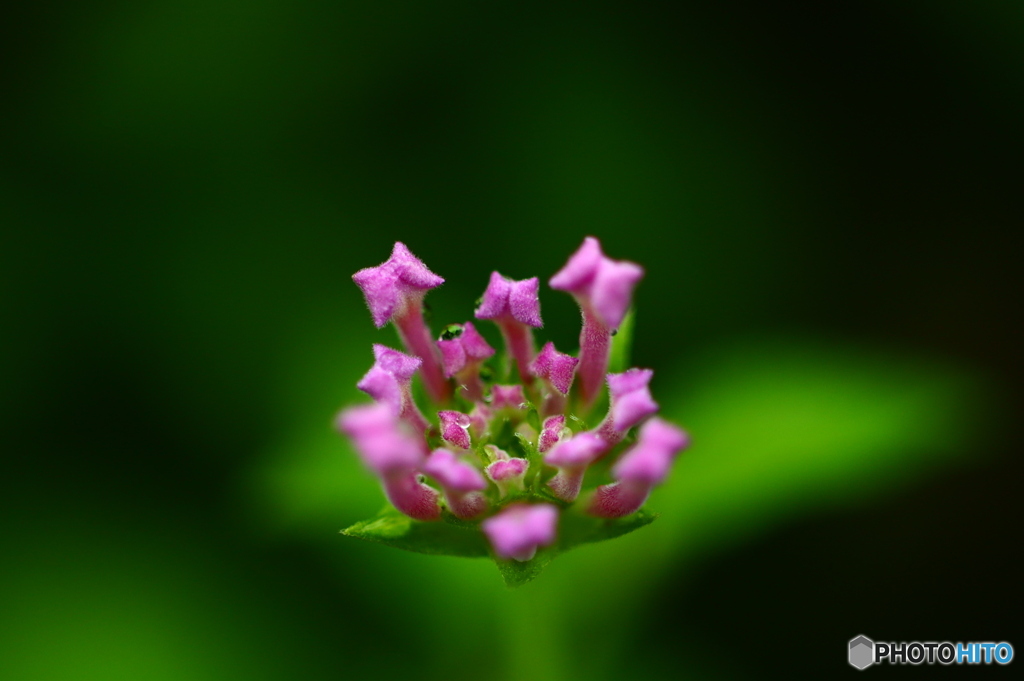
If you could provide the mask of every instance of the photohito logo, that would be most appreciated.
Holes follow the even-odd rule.
[[[931,642],[902,642],[896,643],[876,642],[862,635],[849,640],[848,653],[848,663],[861,671],[875,663],[904,664],[939,663],[944,665],[957,664],[1007,664],[1013,660],[1013,646],[1006,642],[973,642],[969,643]]]

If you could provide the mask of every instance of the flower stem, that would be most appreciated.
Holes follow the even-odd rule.
[[[433,401],[444,404],[449,399],[451,385],[444,377],[439,356],[430,331],[423,320],[421,303],[417,302],[407,304],[405,310],[394,316],[393,321],[403,343],[410,352],[422,359],[421,373],[427,391]]]
[[[529,370],[529,366],[533,360],[534,346],[532,331],[528,326],[513,319],[503,319],[498,324],[509,354],[516,362],[521,381],[524,386],[531,387],[533,382],[533,377]]]
[[[590,408],[602,390],[608,365],[611,343],[610,329],[595,315],[588,305],[581,304],[583,324],[580,336],[580,361],[577,371],[578,381],[583,408]]]

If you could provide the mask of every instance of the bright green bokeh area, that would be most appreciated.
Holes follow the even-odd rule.
[[[214,547],[201,543],[176,519],[167,519],[163,527],[112,530],[119,525],[107,519],[105,532],[96,532],[101,519],[69,514],[56,534],[41,523],[22,525],[4,541],[21,547],[14,564],[6,564],[0,590],[0,660],[4,679],[156,681],[190,678],[204,681],[236,676],[253,679],[281,678],[284,670],[272,650],[288,641],[258,623],[271,614],[276,597],[255,602]]]

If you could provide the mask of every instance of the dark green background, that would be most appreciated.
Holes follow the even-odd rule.
[[[0,502],[0,679],[623,679],[818,677],[848,673],[846,642],[861,633],[877,640],[1009,641],[1023,651],[1019,571],[1021,350],[1018,322],[1024,97],[1024,10],[1015,2],[730,3],[365,3],[189,0],[93,3],[19,3],[0,20],[0,407],[4,460]],[[381,494],[329,423],[340,406],[361,399],[353,385],[371,363],[370,342],[395,343],[391,329],[375,332],[350,274],[382,260],[400,239],[449,283],[429,296],[436,325],[466,320],[491,271],[546,280],[589,233],[600,237],[608,254],[643,264],[648,274],[637,293],[636,363],[657,370],[653,388],[667,415],[692,431],[695,445],[650,503],[664,517],[633,535],[563,556],[535,584],[507,593],[491,564],[403,553],[337,536],[340,528],[378,511]],[[571,349],[579,327],[571,298],[543,288],[544,338]]]

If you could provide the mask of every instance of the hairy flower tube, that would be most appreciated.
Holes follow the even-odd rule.
[[[375,403],[345,408],[337,418],[337,428],[351,440],[364,465],[380,480],[386,497],[397,512],[419,523],[446,523],[478,536],[495,558],[513,565],[570,543],[595,540],[604,525],[640,512],[654,487],[665,480],[676,457],[690,442],[686,433],[655,415],[659,408],[650,393],[653,370],[619,365],[609,372],[613,344],[630,340],[614,336],[632,305],[632,292],[644,274],[638,265],[606,258],[596,238],[589,237],[550,280],[551,288],[570,293],[581,307],[580,349],[574,355],[560,351],[549,341],[538,350],[533,331],[542,327],[538,277],[515,280],[493,271],[474,312],[475,321],[448,325],[435,338],[423,317],[423,295],[445,281],[398,242],[387,262],[359,271],[352,277],[363,293],[375,326],[394,325],[404,350],[374,344],[374,363],[357,384]],[[392,541],[397,529],[367,521],[367,527],[385,528],[377,540]],[[474,555],[462,534],[451,555]],[[585,526],[592,534],[570,540],[564,535]],[[505,352],[497,352],[485,335],[499,336]],[[605,414],[591,414],[599,404],[608,404]],[[585,520],[569,523],[566,513]],[[414,534],[415,524],[402,531]]]

